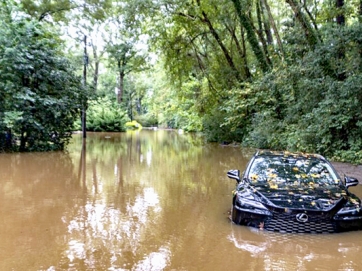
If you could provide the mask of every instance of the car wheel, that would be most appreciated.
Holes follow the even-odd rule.
[[[241,224],[242,217],[240,211],[239,211],[234,207],[236,206],[232,206],[232,221],[236,224]]]

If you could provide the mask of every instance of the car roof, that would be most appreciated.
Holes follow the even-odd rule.
[[[301,158],[307,159],[310,158],[314,158],[326,161],[326,158],[321,155],[313,153],[292,152],[286,151],[279,151],[263,150],[259,150],[255,153],[254,157],[277,157],[292,158],[296,159]]]

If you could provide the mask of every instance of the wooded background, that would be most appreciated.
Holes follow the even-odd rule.
[[[73,129],[79,129],[80,111],[86,109],[88,131],[123,131],[125,122],[135,120],[143,125],[174,128],[203,133],[208,140],[226,143],[238,142],[251,147],[316,152],[337,160],[362,163],[362,27],[362,1],[328,0],[324,1],[302,0],[109,0],[38,0],[0,0],[0,110],[1,150],[37,150],[64,149]]]

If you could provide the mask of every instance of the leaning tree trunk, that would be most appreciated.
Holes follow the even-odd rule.
[[[239,81],[240,77],[239,73],[235,65],[231,56],[228,51],[228,50],[222,41],[219,35],[213,26],[205,11],[202,11],[203,18],[203,22],[207,25],[212,35],[218,44],[222,51],[226,59],[229,66],[234,73],[236,78],[237,78]]]
[[[270,7],[267,1],[268,0],[261,0],[261,1],[267,12],[270,23],[276,38],[278,44],[279,50],[280,50],[282,59],[284,59],[285,56],[283,46],[280,38],[279,33],[277,28],[273,17],[271,11]]]
[[[235,43],[237,50],[238,53],[241,59],[241,63],[242,67],[241,72],[242,76],[247,80],[251,79],[252,76],[250,71],[248,65],[246,54],[245,40],[244,37],[243,29],[241,29],[241,35],[242,41],[241,39],[242,45],[240,43],[236,35],[236,32],[234,28],[230,26],[225,23],[224,25],[229,32],[232,38]]]
[[[286,1],[290,6],[292,9],[294,13],[296,18],[301,25],[304,31],[305,36],[307,41],[310,46],[313,50],[319,41],[319,40],[318,36],[314,29],[302,11],[298,2],[299,1],[293,0],[286,0]]]
[[[250,18],[245,15],[242,11],[241,4],[240,0],[232,0],[234,4],[235,8],[241,24],[243,26],[246,31],[247,35],[247,39],[250,44],[259,64],[263,72],[265,72],[269,71],[271,67],[268,63],[265,55],[261,47],[260,46],[251,21]]]
[[[258,0],[256,3],[257,18],[258,26],[259,29],[256,30],[257,35],[259,36],[259,40],[261,41],[262,47],[264,51],[264,56],[265,54],[267,62],[270,66],[271,63],[269,57],[267,42],[269,43],[269,38],[272,36],[268,35],[268,30],[263,21],[262,11],[261,8],[260,3]],[[267,41],[265,38],[263,34],[265,30],[266,34]]]
[[[265,34],[267,43],[269,45],[273,44],[273,39],[272,32],[270,26],[270,22],[269,20],[265,18],[265,6],[262,1],[257,1],[256,3],[257,15],[259,27]]]

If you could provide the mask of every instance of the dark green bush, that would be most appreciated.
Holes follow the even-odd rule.
[[[81,85],[81,79],[75,74],[75,70],[62,52],[63,44],[59,37],[59,32],[49,26],[45,26],[36,20],[30,20],[15,16],[13,20],[0,20],[0,135],[10,131],[12,139],[10,149],[16,151],[39,151],[62,150],[71,138],[72,126],[78,115],[83,99],[87,95],[86,90]]]
[[[106,97],[102,98],[99,98],[95,101],[90,102],[87,112],[87,130],[90,131],[101,132],[105,131],[110,132],[121,132],[125,131],[125,124],[129,119],[126,112],[120,108],[119,104]]]
[[[215,110],[209,115],[205,115],[203,119],[203,133],[208,141],[213,142],[221,142],[226,143],[237,142],[241,142],[245,134],[245,127],[238,127],[234,128],[229,124],[225,124],[226,114],[220,110]]]

